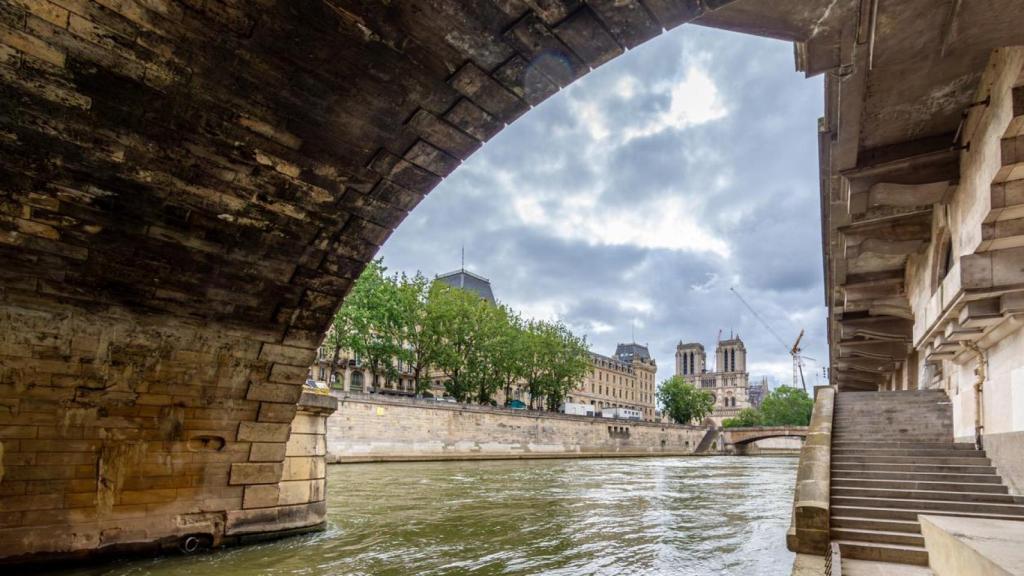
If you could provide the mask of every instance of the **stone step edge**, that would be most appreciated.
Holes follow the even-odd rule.
[[[890,548],[896,550],[903,550],[915,552],[927,552],[924,546],[904,545],[899,544],[881,543],[867,541],[846,539],[832,540],[840,545],[845,544],[868,546],[883,548]]]
[[[860,535],[868,536],[877,534],[882,537],[889,536],[908,538],[920,539],[923,546],[923,536],[919,534],[904,532],[880,530],[874,530],[858,528],[830,527],[830,532],[835,531],[841,531],[849,533],[856,533]],[[872,544],[879,543],[888,543],[886,542],[878,542],[861,538],[845,538],[849,540],[853,540],[871,542]]]
[[[847,481],[864,482],[896,483],[903,484],[954,484],[971,487],[977,486],[982,487],[999,486],[1005,488],[1007,486],[1000,484],[976,483],[949,481],[917,480],[878,479],[862,478],[858,478],[838,477],[834,476],[829,479],[834,487],[836,482],[843,482]],[[964,493],[960,491],[955,491],[958,493]]]
[[[1008,516],[1019,518],[1024,515],[1024,505],[1015,503],[983,502],[970,501],[966,502],[953,500],[933,500],[918,498],[906,498],[871,496],[843,496],[845,495],[834,496],[830,495],[830,507],[833,506],[831,499],[836,498],[863,500],[875,500],[898,501],[901,503],[909,503],[926,502],[934,504],[951,505],[949,504],[967,505],[981,507],[997,506],[1002,507],[1008,507],[1020,510],[1020,514],[1008,514]],[[907,508],[897,508],[889,506],[877,507],[878,508],[892,510],[912,510]],[[931,510],[933,514],[942,515],[943,510],[942,507],[937,507]],[[840,503],[836,506],[843,506]]]
[[[877,560],[876,561],[886,562],[896,564],[917,565],[928,566],[928,552],[923,546],[903,545],[871,542],[855,540],[833,540],[832,542],[837,543],[842,551],[844,546],[863,548],[870,548],[879,549],[895,553],[911,554],[918,557],[919,561],[915,562],[898,561],[893,559]],[[852,559],[858,559],[854,554],[842,554]]]
[[[1003,485],[1001,478],[998,473],[984,474],[937,473],[931,472],[908,472],[894,471],[860,470],[834,469],[831,470],[834,479],[836,473],[867,473],[890,474],[919,475],[934,475],[957,476],[972,480],[982,477],[988,478],[995,477],[1000,477],[999,485]],[[884,481],[888,480],[895,481],[901,481],[894,479],[884,479],[854,478],[850,477],[851,480],[875,480]],[[968,482],[964,482],[970,484],[992,484],[990,483]],[[907,482],[913,480],[903,480]]]
[[[887,519],[858,516],[830,516],[830,521],[853,521],[875,523],[883,523],[900,524],[909,527],[916,527],[919,534],[920,532],[920,523],[916,520],[907,520]]]
[[[945,460],[991,460],[988,458],[963,458],[949,457],[915,458],[911,456],[875,456],[883,458],[904,458],[911,461],[910,463],[921,463],[918,465],[945,465],[945,464],[932,461],[937,458]],[[873,460],[869,460],[865,462],[849,461],[849,463],[868,464],[876,464],[883,465],[887,464],[894,465],[905,464],[902,462],[882,462]],[[836,454],[832,459],[833,462],[840,461],[848,461],[843,457],[849,457],[852,455]],[[948,464],[951,465],[990,467],[992,466],[989,464]],[[922,460],[929,460],[926,462],[919,462]]]
[[[944,515],[934,510],[921,510],[897,508],[845,505],[830,505],[830,510],[848,511],[854,513],[865,510],[906,513],[915,513],[918,515]],[[979,512],[945,511],[945,515],[949,515],[959,517],[966,517],[988,519],[995,519],[1016,521],[1020,521],[1020,516],[1004,514]],[[872,519],[870,517],[854,516],[857,518]],[[854,517],[844,513],[842,517]],[[893,521],[886,519],[880,519],[878,520]]]
[[[941,490],[909,490],[885,488],[855,487],[837,487],[843,490],[853,490],[887,492],[917,492],[922,493],[950,495],[950,500],[932,500],[925,498],[906,498],[898,496],[858,496],[865,498],[892,499],[904,500],[933,501],[969,504],[999,504],[1020,505],[1024,511],[1024,502],[1018,501],[1021,497],[1010,494],[1002,494],[979,492],[968,492]],[[957,499],[953,499],[954,496],[961,498],[967,496],[990,497],[997,496],[1011,499],[1007,502],[997,501],[988,502],[984,500],[975,500],[961,501]],[[840,494],[839,497],[849,497]]]

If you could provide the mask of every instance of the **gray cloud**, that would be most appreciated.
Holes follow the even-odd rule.
[[[696,340],[712,347],[718,330],[739,332],[747,344],[754,376],[769,375],[788,382],[789,358],[784,349],[728,290],[735,284],[788,343],[804,327],[807,354],[825,360],[825,332],[818,210],[816,120],[822,111],[821,79],[805,80],[794,71],[790,44],[695,27],[682,27],[621,56],[534,109],[498,135],[440,185],[398,229],[381,252],[389,268],[435,274],[458,268],[460,247],[466,245],[467,268],[490,278],[498,299],[530,314],[559,318],[589,338],[595,351],[610,353],[617,342],[629,340],[633,324],[638,342],[647,342],[660,365],[658,378],[672,376],[675,342]],[[697,110],[681,121],[669,112]]]

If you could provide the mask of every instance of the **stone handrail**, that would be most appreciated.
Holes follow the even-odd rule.
[[[815,401],[806,440],[801,450],[794,499],[792,522],[787,535],[787,546],[793,552],[822,555],[827,554],[829,542],[829,521],[831,440],[836,389],[831,386],[815,387]]]

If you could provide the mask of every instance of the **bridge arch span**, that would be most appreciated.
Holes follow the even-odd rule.
[[[798,42],[800,63],[808,73],[869,69],[836,48],[842,38],[858,38],[857,0],[412,0],[388,3],[345,0],[6,1],[0,9],[0,98],[9,106],[0,119],[0,560],[164,542],[200,532],[217,542],[254,534],[319,526],[325,518],[319,418],[328,409],[312,399],[300,407],[302,382],[330,318],[367,262],[419,201],[489,139],[532,107],[594,68],[671,27],[690,21]],[[916,52],[884,37],[876,44],[875,74],[897,70],[898,93],[881,104],[913,111],[915,138],[948,128],[924,123],[934,117],[956,126],[960,111],[935,115],[928,67],[906,65]],[[948,77],[973,71],[974,55],[1004,44],[1018,23],[1008,18],[976,45],[957,47],[957,60],[942,62]],[[950,110],[971,101],[970,81],[944,91]],[[965,5],[963,30],[977,29]],[[899,24],[915,20],[914,8],[904,9]],[[887,118],[886,136],[905,126]],[[872,84],[872,94],[887,94],[881,80]]]

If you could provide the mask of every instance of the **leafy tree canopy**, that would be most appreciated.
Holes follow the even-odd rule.
[[[551,409],[558,409],[569,392],[581,382],[590,368],[590,358],[585,339],[578,337],[562,324],[537,321],[526,321],[508,307],[492,304],[472,292],[429,280],[421,274],[389,276],[380,260],[367,266],[335,317],[326,344],[333,352],[332,370],[341,349],[349,349],[364,359],[374,373],[389,382],[399,377],[399,362],[414,375],[417,393],[428,391],[430,370],[444,373],[446,393],[462,402],[473,401],[493,405],[496,392],[503,388],[509,398],[514,385],[525,382],[531,394],[531,406],[539,402]]]
[[[759,409],[748,408],[742,409],[736,418],[727,419],[723,421],[723,427],[782,426],[805,426],[809,424],[813,407],[813,401],[805,391],[788,386],[781,386],[769,393],[762,403]]]
[[[712,412],[714,400],[710,394],[697,388],[685,380],[682,376],[676,375],[662,382],[657,393],[658,400],[667,414],[676,422],[680,424],[688,424],[702,420]]]
[[[804,426],[809,425],[813,408],[813,400],[804,390],[788,386],[781,386],[769,393],[762,403],[760,410],[763,415],[764,425],[771,426]]]
[[[763,416],[761,412],[754,408],[743,408],[735,418],[728,418],[723,420],[722,426],[726,428],[737,427],[751,427],[763,425]]]

